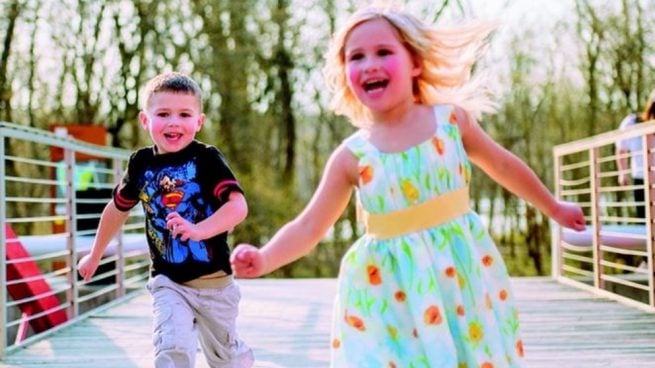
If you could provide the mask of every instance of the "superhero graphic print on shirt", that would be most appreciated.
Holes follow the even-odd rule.
[[[176,212],[186,220],[194,224],[199,222],[211,215],[211,207],[202,198],[200,188],[196,181],[197,168],[194,162],[188,162],[180,166],[172,166],[154,171],[150,170],[145,172],[146,184],[142,189],[140,197],[148,214],[146,218],[148,231],[147,236],[165,261],[176,264],[181,263],[191,259],[200,262],[209,262],[212,257],[204,241],[187,240],[183,242],[179,237],[172,237],[172,231],[166,227],[166,216],[171,213]]]

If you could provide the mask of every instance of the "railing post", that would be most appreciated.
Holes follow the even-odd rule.
[[[73,318],[79,316],[79,287],[77,279],[77,249],[76,245],[77,225],[75,169],[75,152],[69,148],[64,148],[64,160],[66,167],[66,218],[68,219],[66,227],[68,235],[67,238],[67,247],[68,255],[67,260],[69,272],[68,275],[68,281],[71,286],[66,292],[67,300],[69,304],[68,310],[69,318]]]
[[[0,331],[0,359],[4,357],[6,353],[8,337],[7,321],[8,319],[7,308],[8,298],[6,272],[6,243],[7,235],[5,230],[6,216],[6,191],[5,182],[6,174],[5,139],[4,135],[0,133],[0,293],[2,294],[0,297],[0,327],[3,331]]]
[[[561,275],[562,256],[561,243],[562,227],[558,225],[555,221],[551,220],[550,222],[551,236],[551,275],[553,279],[558,279]],[[554,179],[555,183],[554,187],[555,195],[558,200],[561,200],[561,173],[562,157],[554,153]]]
[[[119,298],[125,295],[126,291],[124,270],[125,268],[125,257],[123,249],[123,229],[121,229],[117,235],[116,253],[118,256],[116,263],[116,283],[117,281],[116,297]],[[114,185],[118,185],[121,179],[122,173],[121,161],[118,159],[113,159],[112,164],[114,181]]]
[[[653,198],[655,194],[653,191],[654,178],[652,169],[655,162],[651,151],[655,148],[655,142],[652,142],[655,138],[653,134],[642,135],[642,143],[644,159],[644,165],[643,169],[644,175],[644,179],[645,217],[647,264],[648,273],[647,278],[648,282],[649,304],[651,307],[655,307],[655,282],[654,255],[653,238],[655,231],[653,221]]]
[[[590,148],[589,155],[590,166],[591,206],[592,245],[593,269],[594,278],[593,283],[595,288],[601,288],[602,284],[601,275],[601,258],[602,256],[600,248],[600,223],[599,219],[600,213],[600,205],[599,207],[600,197],[599,186],[600,182],[598,172],[598,165],[599,147]]]

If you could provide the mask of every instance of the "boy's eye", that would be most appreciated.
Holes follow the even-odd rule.
[[[186,118],[191,117],[191,114],[189,113],[181,113],[180,116]]]
[[[159,112],[155,115],[158,117],[165,117],[169,116],[169,113],[167,112]]]

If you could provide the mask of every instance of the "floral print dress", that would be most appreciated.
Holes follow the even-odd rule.
[[[519,334],[518,312],[514,304],[508,273],[499,253],[477,214],[471,211],[455,219],[425,230],[382,240],[365,235],[356,241],[342,259],[334,311],[331,347],[333,368],[419,368],[475,368],[521,367],[523,344]],[[357,194],[359,204],[369,213],[388,213],[420,203],[439,195],[468,185],[471,168],[462,143],[452,106],[438,105],[434,107],[437,124],[435,136],[403,152],[387,153],[379,151],[358,131],[344,142],[358,159],[360,172]]]

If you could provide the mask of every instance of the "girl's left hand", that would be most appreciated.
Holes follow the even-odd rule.
[[[196,241],[202,240],[201,234],[199,234],[198,230],[196,225],[189,222],[176,212],[171,212],[166,218],[166,226],[170,231],[172,236],[175,237],[180,236],[180,240],[185,241],[190,239]]]
[[[578,205],[568,202],[559,201],[555,211],[552,216],[553,220],[554,220],[562,226],[578,231],[582,231],[586,229],[586,222],[583,211]]]

